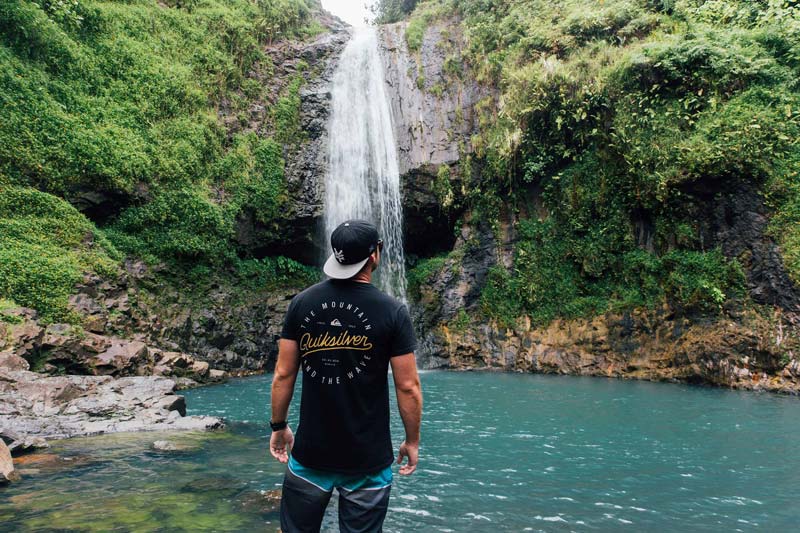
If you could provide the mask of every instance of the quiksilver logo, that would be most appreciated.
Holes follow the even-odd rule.
[[[330,323],[331,326],[337,326],[341,327],[342,325],[340,321],[339,320],[335,318]]]

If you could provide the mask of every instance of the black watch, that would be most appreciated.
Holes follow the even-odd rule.
[[[288,425],[287,421],[274,422],[270,420],[270,426],[272,431],[277,431],[285,429]]]

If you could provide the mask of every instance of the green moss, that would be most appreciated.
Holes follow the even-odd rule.
[[[28,188],[14,187],[0,187],[0,297],[12,300],[18,304],[36,309],[45,322],[56,320],[76,321],[77,317],[68,310],[67,299],[85,272],[93,272],[112,277],[116,272],[120,255],[93,224],[68,203],[54,196]]]
[[[275,132],[275,139],[282,144],[292,144],[296,145],[300,143],[305,135],[300,126],[300,102],[299,90],[302,84],[302,77],[296,76],[289,84],[284,94],[277,101],[273,111],[273,117]]]
[[[244,260],[239,263],[235,275],[237,289],[244,291],[253,291],[268,290],[286,286],[299,287],[306,286],[319,280],[319,271],[288,258],[279,256],[274,258],[268,257],[257,259]]]
[[[790,277],[796,285],[800,287],[800,149],[794,156],[785,160],[779,171],[775,172],[767,187],[767,204],[773,209],[775,214],[770,221],[768,233],[778,243],[784,264]],[[791,113],[800,113],[799,108]]]
[[[287,199],[283,153],[281,146],[271,138],[260,139],[253,133],[235,136],[231,147],[223,158],[218,161],[215,173],[218,181],[227,193],[227,199],[224,208],[229,218],[234,219],[244,212],[252,214],[253,218],[266,226],[273,228],[277,232],[282,219],[281,215],[283,206]]]
[[[448,259],[448,255],[443,255],[419,260],[412,268],[407,271],[407,286],[409,294],[416,299],[420,299],[422,288],[432,280],[434,276],[442,269]]]
[[[194,262],[198,260],[211,264],[221,264],[233,257],[230,242],[233,230],[232,224],[221,207],[213,203],[198,191],[189,189],[177,189],[157,193],[151,201],[141,206],[128,208],[109,230],[109,235],[116,244],[128,253],[143,257],[154,261],[158,258],[166,258],[181,262]]]

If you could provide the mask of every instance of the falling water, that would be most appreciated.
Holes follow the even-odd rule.
[[[373,27],[356,30],[342,55],[333,79],[331,118],[329,129],[329,170],[326,178],[325,235],[327,240],[335,227],[347,219],[358,218],[371,221],[377,226],[384,245],[380,268],[376,272],[376,284],[386,292],[404,301],[406,288],[402,233],[402,213],[400,199],[398,157],[389,100],[386,93],[384,72],[379,54],[377,32]]]

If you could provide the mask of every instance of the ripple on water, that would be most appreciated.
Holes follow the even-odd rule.
[[[426,399],[420,467],[412,477],[396,476],[384,531],[391,533],[411,531],[504,532],[571,529],[671,531],[680,530],[744,530],[787,531],[800,520],[796,497],[800,456],[786,452],[786,442],[800,442],[800,400],[722,390],[611,380],[549,376],[428,372],[421,374]],[[267,456],[269,376],[232,380],[224,385],[185,391],[190,415],[217,412],[231,423],[227,432],[204,434],[192,451],[175,454],[150,452],[151,443],[164,437],[138,434],[127,440],[73,441],[54,447],[53,453],[92,457],[78,468],[30,474],[23,482],[4,488],[0,503],[0,530],[45,530],[55,524],[64,529],[173,531],[183,529],[203,531],[277,529],[275,508],[261,498],[280,486],[284,468]],[[403,431],[392,394],[392,433],[397,447]],[[224,493],[203,490],[204,480],[225,480]],[[336,531],[335,504],[325,518],[325,531]],[[715,432],[699,431],[712,419]],[[476,437],[494,427],[491,440]],[[297,394],[290,413],[297,413]]]

